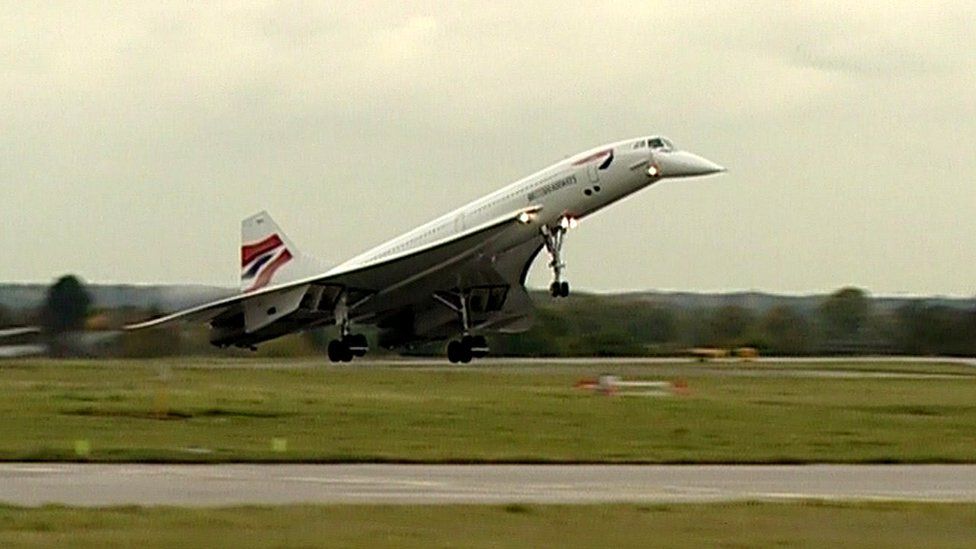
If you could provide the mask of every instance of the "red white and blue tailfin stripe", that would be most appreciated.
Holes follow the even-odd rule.
[[[271,281],[276,271],[290,261],[293,257],[281,237],[277,234],[273,234],[260,241],[242,244],[241,251],[241,285],[245,292],[255,291],[268,285]]]

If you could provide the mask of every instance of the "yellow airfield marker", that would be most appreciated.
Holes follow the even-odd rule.
[[[287,439],[282,437],[273,437],[271,443],[271,447],[273,452],[279,453],[283,453],[287,452]]]

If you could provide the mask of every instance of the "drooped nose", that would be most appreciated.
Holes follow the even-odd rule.
[[[701,176],[724,172],[725,168],[705,158],[686,151],[655,151],[653,162],[657,169],[659,177],[671,178]]]

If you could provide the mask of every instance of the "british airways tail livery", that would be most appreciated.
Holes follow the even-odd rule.
[[[392,350],[430,341],[451,339],[446,350],[449,361],[465,363],[488,354],[485,332],[518,333],[531,325],[532,305],[524,284],[529,267],[542,248],[548,251],[553,278],[549,291],[554,298],[569,296],[562,246],[568,230],[581,218],[663,179],[709,175],[724,171],[721,166],[694,154],[676,149],[665,137],[649,137],[616,142],[575,155],[442,216],[331,268],[298,250],[265,211],[241,222],[241,294],[127,327],[132,331],[178,321],[209,322],[213,345],[253,348],[259,343],[290,333],[335,324],[340,338],[329,343],[328,356],[334,362],[347,362],[368,352],[366,339],[354,326],[376,325],[381,346]]]

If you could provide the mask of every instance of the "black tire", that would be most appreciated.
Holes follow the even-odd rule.
[[[461,344],[459,341],[453,340],[448,343],[447,349],[447,355],[449,362],[454,363],[460,362],[460,358]]]
[[[344,361],[345,351],[345,346],[340,340],[331,340],[328,346],[327,351],[328,357],[331,362],[335,363]]]
[[[471,348],[469,345],[459,344],[459,354],[458,358],[460,362],[465,364],[470,363],[473,357]]]
[[[561,293],[561,285],[557,282],[553,282],[550,286],[550,293],[552,297],[559,297]]]
[[[564,281],[560,285],[559,292],[562,298],[563,297],[568,297],[570,293],[569,283]]]
[[[484,336],[478,335],[470,337],[468,349],[469,347],[472,351],[472,357],[478,359],[485,357],[489,353],[487,340]]]
[[[345,346],[350,349],[353,356],[360,357],[364,356],[368,350],[368,342],[366,336],[363,334],[351,334],[344,339]]]

